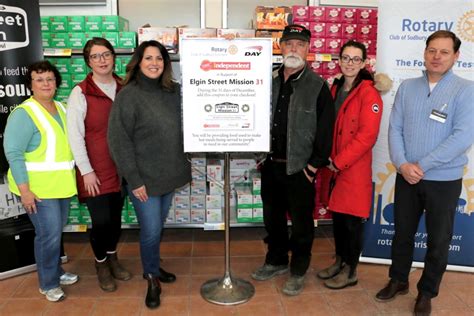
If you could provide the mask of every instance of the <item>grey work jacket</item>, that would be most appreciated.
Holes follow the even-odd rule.
[[[317,129],[317,100],[322,87],[324,83],[323,79],[315,74],[307,65],[300,75],[291,82],[293,90],[290,99],[288,109],[287,140],[287,148],[286,152],[287,158],[287,168],[286,173],[289,175],[294,174],[305,168],[313,152]],[[271,122],[273,127],[273,120],[279,95],[281,80],[277,70],[273,71],[272,94],[272,113]]]

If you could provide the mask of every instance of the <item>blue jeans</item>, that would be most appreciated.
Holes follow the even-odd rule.
[[[67,222],[68,215],[70,204],[70,198],[63,198],[59,199],[44,199],[40,202],[36,202],[37,213],[28,215],[35,229],[34,249],[40,287],[43,290],[49,290],[59,286],[59,278],[64,272],[61,266],[60,252],[61,244],[62,231]]]
[[[128,187],[129,196],[134,206],[140,227],[140,251],[143,270],[145,274],[150,274],[156,277],[160,275],[159,269],[160,267],[160,242],[163,225],[168,215],[174,192],[172,192],[158,196],[148,196],[148,200],[144,202],[139,201],[132,193],[130,188]]]

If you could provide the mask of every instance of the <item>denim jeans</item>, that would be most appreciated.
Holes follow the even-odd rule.
[[[61,266],[60,254],[62,234],[63,229],[67,222],[68,215],[70,204],[70,198],[61,198],[59,199],[44,199],[40,202],[36,202],[37,213],[29,214],[29,217],[35,229],[34,249],[40,287],[43,290],[49,290],[59,286],[59,278],[64,272]]]
[[[144,202],[139,201],[132,193],[130,188],[128,187],[129,196],[134,206],[140,227],[140,251],[143,270],[145,274],[150,274],[156,277],[160,275],[159,269],[160,265],[160,242],[163,225],[168,215],[174,192],[172,192],[158,196],[148,196],[148,200]]]

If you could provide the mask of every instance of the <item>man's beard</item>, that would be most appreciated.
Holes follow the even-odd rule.
[[[286,55],[285,55],[283,59],[283,63],[286,68],[299,68],[303,66],[305,62],[301,57],[294,53],[290,53]]]

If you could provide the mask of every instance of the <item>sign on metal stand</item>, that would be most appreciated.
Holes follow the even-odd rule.
[[[255,291],[254,286],[249,282],[242,279],[232,277],[230,269],[230,196],[231,192],[230,185],[230,153],[224,153],[224,183],[225,207],[224,211],[225,233],[225,269],[224,276],[220,278],[212,279],[204,283],[201,287],[201,294],[203,298],[212,303],[223,305],[231,305],[245,303],[254,295]]]
[[[255,294],[255,288],[251,283],[242,279],[232,277],[230,263],[230,152],[268,152],[270,148],[270,111],[272,60],[272,44],[270,39],[199,39],[192,39],[183,39],[180,45],[180,56],[183,98],[183,121],[184,151],[190,153],[224,153],[224,192],[225,272],[223,277],[212,279],[204,283],[201,288],[201,296],[209,302],[221,305],[233,305],[247,302]]]

